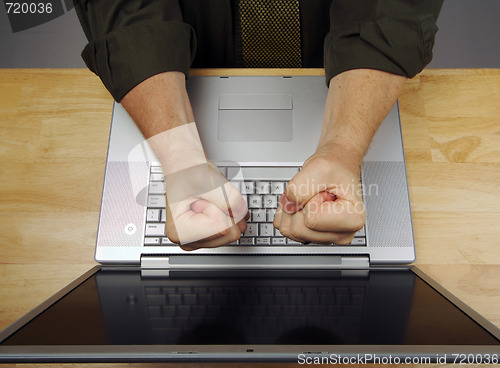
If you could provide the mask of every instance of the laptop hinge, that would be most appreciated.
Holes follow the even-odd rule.
[[[143,255],[141,258],[141,268],[146,269],[194,269],[198,270],[203,269],[348,269],[367,268],[369,265],[369,257],[365,255],[342,256],[338,255],[258,255],[205,255]]]

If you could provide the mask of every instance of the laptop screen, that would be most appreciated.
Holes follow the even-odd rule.
[[[168,277],[149,277],[136,270],[101,269],[4,341],[0,345],[244,345],[249,346],[268,345],[498,345],[500,341],[451,303],[413,272],[407,269],[388,270],[296,271],[218,271],[171,271]]]

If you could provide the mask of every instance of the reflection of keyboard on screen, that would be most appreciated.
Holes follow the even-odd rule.
[[[332,343],[338,340],[354,343],[358,341],[366,295],[366,287],[361,283],[357,286],[338,285],[334,286],[319,283],[304,285],[293,285],[289,282],[278,285],[266,285],[266,282],[259,284],[259,280],[253,280],[253,285],[222,283],[216,286],[202,286],[198,287],[166,285],[145,288],[148,317],[154,343],[167,344],[181,343],[182,338],[202,338],[206,333],[212,343],[229,343],[225,339],[237,338],[258,343],[294,343],[294,339],[302,340],[301,343],[308,343],[307,339],[315,337],[304,334],[316,334],[331,335]]]
[[[219,167],[222,172],[240,191],[246,199],[250,215],[247,225],[247,229],[240,239],[233,243],[233,245],[253,245],[272,246],[299,245],[303,244],[284,237],[273,227],[273,221],[279,199],[283,193],[289,180],[299,171],[299,167]],[[151,166],[144,246],[172,245],[171,241],[166,237],[165,230],[166,205],[164,176],[160,166]],[[365,232],[364,228],[356,233],[351,245],[366,246]],[[240,177],[244,180],[235,180]]]

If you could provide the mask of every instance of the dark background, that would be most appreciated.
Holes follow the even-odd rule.
[[[428,67],[435,68],[500,68],[500,24],[499,20],[500,8],[500,0],[445,0],[438,24],[440,29],[437,36],[433,62]],[[86,42],[75,12],[70,1],[51,0],[55,3],[62,4],[59,7],[63,14],[43,24],[26,29],[13,32],[4,4],[0,4],[0,68],[73,68],[86,67],[79,56]]]

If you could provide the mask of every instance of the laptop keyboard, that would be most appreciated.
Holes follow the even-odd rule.
[[[230,245],[255,246],[304,246],[303,244],[282,236],[278,230],[273,226],[273,221],[280,197],[283,193],[289,180],[299,171],[300,167],[218,167],[222,172],[241,193],[246,200],[250,215],[247,225],[247,229],[239,240],[235,241]],[[150,179],[147,206],[145,235],[144,246],[170,246],[174,245],[165,234],[166,206],[164,176],[160,166],[151,166]],[[360,246],[366,246],[365,227],[356,233],[351,245]],[[245,180],[237,180],[241,177]]]
[[[276,343],[279,336],[290,335],[294,331],[304,333],[305,326],[315,332],[322,331],[332,331],[344,341],[354,343],[358,341],[364,307],[366,300],[366,287],[362,285],[349,287],[345,286],[313,285],[276,286],[260,285],[261,280],[254,280],[254,285],[229,285],[193,287],[183,286],[145,287],[145,293],[150,325],[155,343],[166,344],[177,344],[182,336],[196,333],[201,335],[203,326],[217,326],[217,329],[210,329],[210,340],[219,335],[225,336],[219,329],[229,328],[236,331],[244,332],[245,338],[262,343]]]

